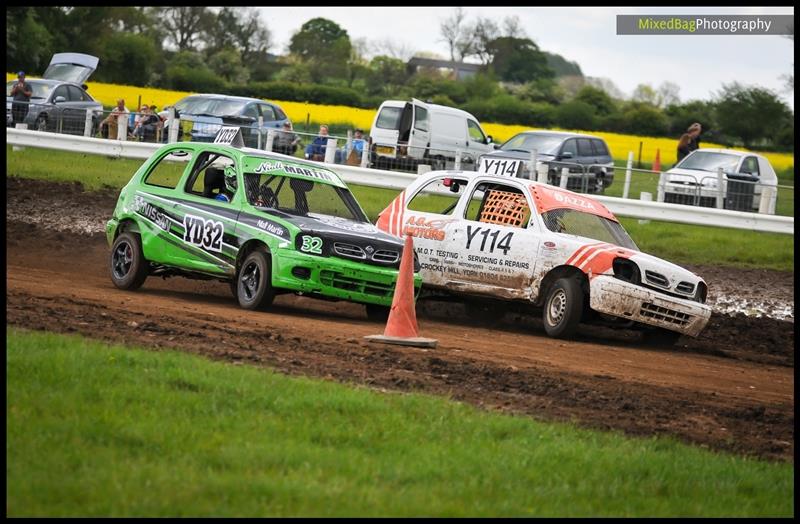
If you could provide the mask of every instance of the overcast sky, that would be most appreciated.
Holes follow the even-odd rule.
[[[795,14],[792,7],[722,8],[717,7],[695,8],[647,8],[465,7],[466,21],[472,23],[478,16],[492,19],[500,25],[505,17],[517,15],[528,36],[544,50],[560,54],[568,60],[577,62],[586,76],[610,78],[628,97],[639,83],[646,83],[656,87],[666,80],[679,85],[681,100],[710,99],[723,83],[738,82],[772,89],[793,109],[793,93],[785,91],[785,79],[781,76],[793,73],[794,59],[793,41],[783,36],[753,35],[667,35],[662,36],[616,35],[616,14]],[[272,53],[286,54],[291,36],[309,19],[319,17],[330,19],[346,30],[352,40],[365,39],[370,45],[386,39],[411,51],[426,51],[449,57],[448,47],[441,39],[440,23],[452,15],[456,7],[264,7],[258,9],[273,37]]]

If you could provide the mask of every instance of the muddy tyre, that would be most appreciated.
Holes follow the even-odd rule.
[[[263,250],[259,249],[248,254],[237,273],[236,280],[236,296],[241,307],[250,310],[258,309],[267,307],[273,302],[275,294],[271,282],[271,262],[268,254]]]
[[[674,346],[677,342],[681,335],[680,333],[662,328],[652,328],[643,332],[643,340],[645,344],[655,347],[666,348]]]
[[[556,338],[572,338],[577,332],[582,316],[585,298],[579,281],[573,278],[559,278],[550,288],[544,305],[543,320],[546,333],[550,336]]]
[[[135,290],[141,287],[148,275],[149,265],[143,254],[139,235],[131,232],[124,232],[117,237],[112,246],[110,258],[111,281],[117,288],[125,290]]]
[[[379,323],[386,323],[388,319],[391,309],[389,306],[384,306],[372,304],[366,304],[365,307],[367,317],[369,321]]]

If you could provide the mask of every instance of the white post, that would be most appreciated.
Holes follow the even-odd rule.
[[[16,123],[15,126],[16,129],[24,129],[22,130],[28,129],[28,124],[24,123]],[[18,146],[14,145],[16,146],[12,146],[12,151],[22,151],[26,149],[22,146]]]
[[[454,170],[457,170],[455,171],[461,170],[461,160],[462,152],[459,148],[456,152]]]
[[[532,149],[530,156],[530,161],[528,173],[528,179],[535,179],[537,176],[537,162],[538,152],[536,149]]]
[[[263,116],[259,115],[257,120],[258,124],[257,135],[258,133],[257,142],[257,149],[262,149],[262,136],[263,120]]]
[[[368,166],[369,158],[370,154],[369,145],[365,142],[364,145],[362,149],[361,161],[360,166],[362,168],[367,168]]]
[[[662,171],[659,176],[659,179],[657,187],[657,202],[664,202],[665,187],[666,181],[666,177],[665,172]]]
[[[275,134],[275,130],[271,129],[267,131],[267,136],[265,148],[266,151],[273,151]]]
[[[328,138],[327,143],[324,161],[326,163],[335,163],[335,156],[337,145],[337,140],[333,138]]]
[[[724,208],[724,197],[725,193],[724,186],[724,175],[722,167],[718,167],[717,172],[717,180],[718,188],[717,186],[716,206],[719,210]]]
[[[430,171],[431,171],[431,165],[427,164],[419,164],[417,167],[417,175],[421,175]]]
[[[117,116],[118,121],[117,136],[117,140],[123,141],[127,140],[127,131],[128,121],[129,115],[124,113]]]
[[[626,169],[625,179],[623,189],[623,193],[622,198],[627,199],[629,195],[630,184],[631,180],[632,171],[632,167],[634,155],[633,151],[629,151]]]
[[[537,181],[543,184],[547,184],[548,172],[549,168],[547,164],[542,163],[537,165]]]
[[[774,214],[774,209],[777,193],[777,188],[770,186],[762,186],[762,191],[759,203],[758,213],[763,214]]]
[[[349,154],[352,148],[352,130],[347,130],[347,134],[345,150],[345,160],[346,162],[346,158]]]
[[[567,183],[570,175],[569,170],[569,168],[565,167],[563,168],[562,169],[561,178],[560,180],[559,187],[565,189],[567,188]]]
[[[641,192],[640,195],[640,200],[643,201],[652,201],[652,194],[648,192]],[[639,224],[647,224],[651,221],[647,220],[638,220]],[[632,157],[632,152],[631,155]]]
[[[92,111],[87,109],[86,111],[85,118],[84,137],[91,137],[92,125],[93,123],[92,118],[93,114]]]
[[[178,138],[178,134],[180,126],[180,121],[177,117],[176,112],[174,107],[170,107],[169,112],[169,119],[168,142],[173,143],[177,142]]]

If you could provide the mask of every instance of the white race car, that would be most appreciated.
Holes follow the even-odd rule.
[[[575,334],[580,323],[601,320],[620,326],[642,328],[646,340],[659,344],[672,344],[682,335],[697,336],[707,324],[712,310],[706,303],[707,286],[702,278],[674,264],[641,252],[613,214],[599,202],[585,195],[520,178],[461,171],[434,171],[419,177],[403,191],[380,213],[376,226],[396,236],[412,235],[420,264],[424,291],[462,297],[474,313],[489,315],[498,311],[496,299],[543,308],[544,328],[550,337],[569,338]]]

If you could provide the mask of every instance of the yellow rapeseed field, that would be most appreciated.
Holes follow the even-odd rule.
[[[332,124],[343,124],[369,131],[377,109],[363,109],[334,105],[327,105],[298,102],[270,100],[279,104],[296,125],[303,123],[308,119],[312,122]],[[584,132],[605,138],[614,158],[625,160],[631,150],[634,154],[634,160],[638,159],[640,142],[642,146],[641,160],[646,163],[652,163],[659,151],[662,169],[666,169],[676,162],[676,146],[677,138],[652,137],[629,135],[606,132],[570,130]],[[142,104],[156,105],[160,108],[173,104],[191,92],[174,91],[155,88],[88,82],[89,92],[106,107],[113,107],[119,97],[125,99],[127,107],[134,110],[140,98]],[[484,130],[499,143],[524,130],[541,128],[491,123],[483,123]],[[759,152],[768,159],[777,171],[793,168],[794,158],[792,154],[768,152]],[[725,146],[703,141],[702,147],[712,148]],[[7,81],[15,78],[15,74],[7,73]]]

